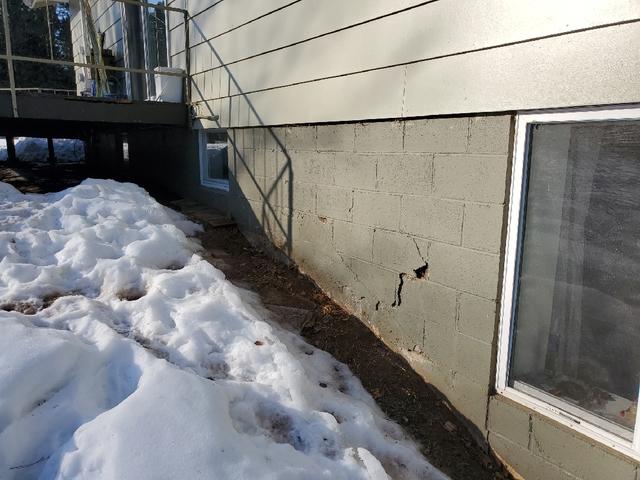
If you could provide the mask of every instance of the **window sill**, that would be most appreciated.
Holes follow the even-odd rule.
[[[213,179],[209,179],[207,180],[201,180],[201,186],[207,188],[218,190],[223,193],[229,193],[229,180]]]
[[[640,453],[634,449],[632,443],[582,419],[575,417],[564,411],[523,392],[518,391],[511,387],[507,387],[502,389],[498,389],[497,394],[531,410],[539,415],[564,426],[603,446],[630,458],[636,461],[640,461]]]

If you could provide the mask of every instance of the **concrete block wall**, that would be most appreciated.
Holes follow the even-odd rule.
[[[502,460],[509,465],[521,476],[528,480],[600,480],[604,479],[635,480],[639,478],[638,463],[619,454],[581,435],[503,397],[497,396],[491,398],[487,423],[489,431],[489,444]]]
[[[501,115],[358,123],[229,129],[230,192],[227,201],[230,212],[246,235],[255,242],[276,246],[284,258],[291,259],[333,298],[364,321],[388,345],[408,359],[415,370],[447,396],[452,405],[475,426],[477,435],[517,474],[529,480],[592,480],[606,478],[639,480],[638,463],[613,452],[602,445],[498,395],[493,390],[502,257],[513,128],[511,115]]]
[[[454,405],[484,434],[487,404],[490,388],[500,265],[500,247],[509,160],[511,116],[510,115],[447,118],[230,130],[230,211],[247,234],[257,239],[265,236],[305,271],[330,295],[362,319],[391,347],[403,354],[422,375],[444,393]]]

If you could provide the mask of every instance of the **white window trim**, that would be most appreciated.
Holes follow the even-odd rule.
[[[640,108],[621,106],[617,107],[547,111],[536,111],[519,114],[516,120],[515,139],[513,155],[505,257],[503,279],[497,359],[496,389],[498,393],[527,407],[636,460],[640,460],[640,411],[636,416],[636,422],[633,441],[626,440],[592,423],[588,422],[533,396],[508,386],[508,375],[512,337],[514,291],[519,258],[520,229],[523,213],[523,189],[529,151],[528,125],[534,123],[581,122],[615,120],[640,120]]]
[[[218,190],[225,193],[229,192],[229,180],[221,179],[212,179],[207,177],[207,130],[201,129],[203,130],[198,130],[199,148],[199,159],[200,181],[201,186]]]

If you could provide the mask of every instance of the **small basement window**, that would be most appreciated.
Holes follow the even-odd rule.
[[[512,181],[498,367],[498,391],[635,457],[640,457],[640,432],[637,421],[637,407],[640,382],[640,153],[640,109],[625,109],[526,114],[519,116]]]
[[[200,177],[202,186],[228,191],[229,187],[228,151],[226,130],[214,129],[200,130]]]

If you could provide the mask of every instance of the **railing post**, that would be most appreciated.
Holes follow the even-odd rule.
[[[7,5],[7,0],[0,0],[1,2],[3,22],[7,61],[7,65],[11,94],[12,108],[13,116],[17,118],[19,116],[18,111],[14,70],[11,39],[10,30],[9,13]]]
[[[49,164],[53,164],[52,165],[56,163],[55,151],[54,147],[53,138],[51,137],[47,137],[48,155],[48,160]]]
[[[189,15],[187,10],[185,10],[184,13],[185,42],[185,47],[186,87],[186,104],[191,104],[192,87],[191,82],[190,48],[189,47]],[[170,55],[170,52],[167,53]]]
[[[6,136],[5,139],[6,139],[7,155],[7,161],[9,165],[13,165],[14,167],[17,163],[17,160],[15,147],[14,138],[13,136]]]

